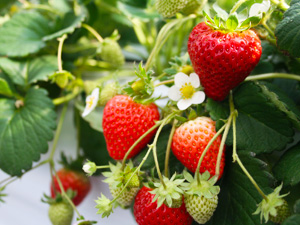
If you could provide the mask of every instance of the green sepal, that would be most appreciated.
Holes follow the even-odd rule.
[[[239,25],[239,20],[238,22],[237,14],[235,13],[233,14],[231,14],[226,21],[226,25],[227,29],[231,31],[235,31]]]
[[[3,193],[3,192],[5,188],[5,186],[1,187],[0,188],[0,202],[4,203],[5,201],[4,202],[3,197],[6,197],[8,195]]]
[[[69,81],[70,80],[74,80],[75,78],[76,77],[69,72],[64,70],[62,71],[58,71],[51,75],[49,78],[51,81],[56,83],[59,87],[63,89],[64,88],[68,85]]]
[[[94,207],[98,209],[99,210],[95,213],[98,214],[102,214],[102,218],[107,217],[112,213],[113,213],[113,204],[111,204],[111,202],[106,196],[101,193],[101,197],[98,197],[98,199],[94,201],[98,204]]]

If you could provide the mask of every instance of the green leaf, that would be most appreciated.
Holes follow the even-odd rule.
[[[47,92],[42,89],[35,89],[31,88],[27,93],[24,100],[24,106],[17,108],[15,106],[15,101],[8,99],[0,99],[0,109],[1,107],[0,116],[0,168],[7,173],[13,176],[20,176],[25,171],[30,169],[33,161],[39,161],[41,153],[46,153],[48,149],[48,141],[52,140],[53,136],[53,131],[56,126],[56,115],[52,101],[47,96]]]
[[[235,13],[231,15],[230,15],[226,21],[226,25],[227,29],[234,31],[238,27],[239,23],[236,13]]]
[[[276,164],[273,169],[274,173],[274,175],[278,180],[283,181],[284,185],[295,185],[299,183],[300,181],[300,143],[298,143],[298,144],[286,151]]]
[[[80,145],[82,148],[86,157],[91,161],[94,162],[98,165],[108,165],[108,162],[113,160],[109,155],[107,150],[106,145],[105,139],[103,133],[96,130],[92,128],[91,127],[88,122],[82,119],[80,115],[77,115],[79,118],[80,135],[79,139],[80,141]],[[75,114],[79,113],[78,110],[75,110]]]
[[[7,82],[7,81],[2,78],[0,78],[0,95],[4,95],[9,97],[13,96],[13,94]]]
[[[53,30],[53,28],[50,21],[37,12],[33,11],[23,11],[16,14],[0,28],[0,55],[15,56],[25,56],[29,54],[35,53],[46,46],[45,42],[43,41],[43,37],[50,34]]]
[[[284,149],[287,144],[293,140],[294,130],[291,122],[285,118],[287,112],[283,112],[274,102],[276,102],[284,107],[284,104],[277,99],[270,99],[270,96],[266,96],[264,90],[266,87],[262,83],[256,82],[245,82],[238,87],[234,93],[234,103],[235,107],[238,111],[237,124],[237,148],[258,153],[262,153],[271,152]],[[223,119],[227,119],[229,114],[229,107],[227,103],[218,103],[211,100],[207,104],[207,109],[214,120]],[[230,131],[226,141],[226,145],[232,145],[232,131]]]
[[[299,225],[300,223],[300,214],[295,214],[291,216],[285,220],[282,224],[283,225]]]
[[[159,136],[157,144],[157,154],[159,166],[162,172],[163,170],[164,172],[165,165],[164,165],[167,146],[171,128],[172,127],[168,125],[163,128],[163,129]],[[173,174],[175,171],[181,173],[184,167],[183,166],[171,152],[169,163],[170,161],[169,168],[170,174]],[[155,163],[154,158],[152,153],[150,153],[147,159],[143,165],[142,168],[143,171],[148,170],[155,168]],[[148,148],[147,146],[140,154],[135,157],[133,161],[135,165],[139,165],[142,161],[147,152]]]
[[[291,4],[290,8],[284,13],[284,20],[280,21],[275,30],[275,35],[277,39],[277,43],[278,47],[282,50],[288,51],[292,56],[296,57],[300,57],[300,31],[299,33],[300,27],[300,2],[298,1],[292,1]]]
[[[129,18],[138,18],[142,20],[147,21],[159,18],[160,16],[160,14],[155,11],[149,12],[141,8],[136,7],[125,4],[119,1],[117,3],[117,8],[125,15]]]
[[[257,205],[262,199],[262,198],[251,182],[243,172],[237,163],[232,163],[231,157],[227,159],[226,170],[220,182],[221,191],[218,197],[219,197],[218,206],[213,216],[207,225],[260,225],[260,217],[252,214],[255,212]],[[267,171],[267,167],[266,163],[256,158],[254,158],[252,153],[243,151],[239,153],[239,158],[262,190],[267,194],[272,191],[269,186],[273,181],[271,174]],[[266,224],[274,224],[270,222]]]
[[[294,205],[294,212],[298,214],[300,214],[300,199],[296,201]]]
[[[0,58],[0,67],[4,72],[14,83],[23,86],[25,86],[31,83],[34,83],[39,80],[47,80],[48,76],[54,73],[57,69],[57,60],[55,56],[49,56],[43,56],[39,57],[29,60],[15,60],[4,57]]]
[[[72,12],[65,14],[63,18],[56,21],[55,30],[55,32],[43,37],[43,41],[46,41],[54,39],[60,37],[64,34],[68,34],[73,33],[76,28],[80,27],[86,16],[82,8],[82,13],[81,13],[78,15],[76,15]]]

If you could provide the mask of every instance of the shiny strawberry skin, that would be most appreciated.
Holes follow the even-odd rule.
[[[77,206],[78,205],[82,202],[85,197],[89,192],[91,188],[91,184],[89,178],[83,173],[63,168],[56,172],[60,180],[65,191],[69,189],[73,189],[72,190],[77,192],[76,196],[72,199],[74,204]],[[51,186],[51,194],[52,198],[55,198],[56,194],[54,193],[57,191],[61,192],[60,189],[58,182],[55,176],[53,176]]]
[[[134,208],[134,215],[136,222],[140,225],[157,225],[161,224],[166,225],[191,225],[193,221],[192,217],[187,213],[184,202],[181,207],[177,208],[169,208],[164,203],[161,207],[157,208],[157,202],[152,202],[154,194],[149,193],[153,189],[144,186],[138,193],[135,199]]]
[[[215,125],[215,121],[208,117],[199,117],[183,124],[175,130],[172,141],[171,147],[174,154],[181,163],[191,171],[194,173],[195,172],[200,158],[202,153],[209,142],[213,137],[216,133]],[[213,176],[215,173],[219,148],[221,141],[221,136],[218,136],[217,138],[210,147],[202,161],[200,169],[200,173],[207,171]],[[220,174],[219,178],[222,176],[224,168],[225,162],[225,155],[224,150],[221,159],[220,170]]]
[[[259,62],[262,51],[260,40],[254,31],[250,30],[239,32],[227,32],[213,29],[203,22],[196,25],[189,36],[188,45],[188,52],[195,71],[198,75],[201,83],[207,96],[213,100],[220,101],[224,100],[231,90],[243,81],[251,72],[257,64]]]
[[[134,102],[131,97],[123,95],[117,95],[110,100],[106,105],[104,109],[103,116],[103,133],[106,141],[107,147],[109,154],[113,159],[118,160],[123,159],[126,153],[139,137],[141,136],[148,130],[155,125],[155,121],[159,120],[160,116],[157,106],[153,103],[145,105],[138,103]],[[150,133],[141,141],[135,146],[133,150],[129,155],[128,159],[133,157],[141,151],[149,142],[155,134],[156,130],[155,130]]]

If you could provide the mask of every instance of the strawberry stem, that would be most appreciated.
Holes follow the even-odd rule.
[[[62,50],[64,42],[67,37],[67,36],[65,33],[62,37],[58,38],[59,43],[57,56],[58,64],[58,68],[59,72],[62,72],[63,71],[62,62]]]
[[[165,118],[163,119],[161,124],[159,128],[158,129],[156,134],[152,145],[153,147],[153,155],[155,163],[155,164],[160,181],[166,190],[166,188],[167,188],[163,180],[163,178],[160,170],[157,156],[157,152],[156,148],[159,135],[162,129],[167,122],[173,118],[176,114],[176,112],[173,112],[173,113],[169,115]]]
[[[103,42],[103,39],[99,33],[93,28],[87,24],[83,23],[82,22],[82,27],[89,31],[92,35],[93,34],[96,39],[101,43]]]
[[[233,128],[233,153],[232,158],[233,156],[233,162],[237,162],[245,174],[257,190],[262,197],[267,201],[268,201],[267,197],[264,193],[260,188],[256,182],[248,171],[244,166],[239,157],[237,153],[236,144],[237,146],[236,135],[236,125],[237,111],[234,107],[232,92],[230,94],[230,109],[233,121],[232,120]]]
[[[269,79],[279,78],[286,79],[290,79],[300,81],[300,76],[295,74],[279,73],[267,73],[265,74],[255,75],[247,77],[245,80],[246,81],[260,80]]]
[[[163,81],[155,85],[154,87],[157,87],[161,85],[170,84],[174,83],[174,79],[169,80]]]
[[[178,121],[175,119],[173,122],[172,128],[169,136],[166,152],[165,161],[165,177],[169,177],[169,161],[171,149],[171,147],[173,136],[175,132],[176,126]]]
[[[269,0],[279,8],[284,11],[287,11],[285,10],[289,9],[290,6],[284,1],[286,0]]]
[[[78,216],[78,217],[82,217],[82,216],[77,209],[73,202],[66,193],[60,179],[55,170],[53,167],[53,164],[50,164],[51,168],[51,169],[54,173],[57,181],[60,188],[61,194],[69,203],[72,207]]]
[[[213,137],[209,142],[204,150],[201,155],[200,159],[199,159],[197,167],[195,173],[195,179],[197,176],[197,181],[199,185],[200,183],[200,167],[204,157],[206,154],[208,150],[213,143],[216,139],[223,131],[226,127],[226,124],[224,124]]]
[[[236,3],[233,7],[230,12],[230,15],[237,11],[238,8],[244,3],[248,1],[249,0],[240,0],[237,2]]]
[[[129,155],[136,145],[141,141],[150,133],[158,127],[159,127],[163,120],[162,121],[158,121],[148,130],[141,136],[135,141],[135,142],[129,149],[126,153],[124,157],[122,162],[122,166],[121,170],[123,170],[124,169],[126,165],[126,161]]]

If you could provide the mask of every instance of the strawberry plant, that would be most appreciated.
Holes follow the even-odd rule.
[[[49,213],[44,213],[49,223],[66,225],[102,223],[104,217],[115,217],[115,208],[122,207],[139,225],[154,224],[176,224],[239,225],[280,224],[287,225],[300,224],[300,146],[299,141],[300,119],[300,93],[299,89],[300,73],[300,2],[295,0],[115,0],[8,0],[0,4],[0,202],[4,208],[9,201],[11,184],[21,178],[26,179],[24,175],[48,166],[48,189],[41,191],[42,201],[49,204]],[[72,156],[66,155],[66,149],[58,149],[58,142],[62,137],[64,122],[71,114],[75,134],[76,147]],[[92,188],[91,177],[97,181],[104,182],[111,195],[97,189],[97,197],[92,201],[86,198]],[[89,219],[78,206],[91,205],[95,208],[94,217]],[[60,161],[56,156],[60,150],[62,154]]]

